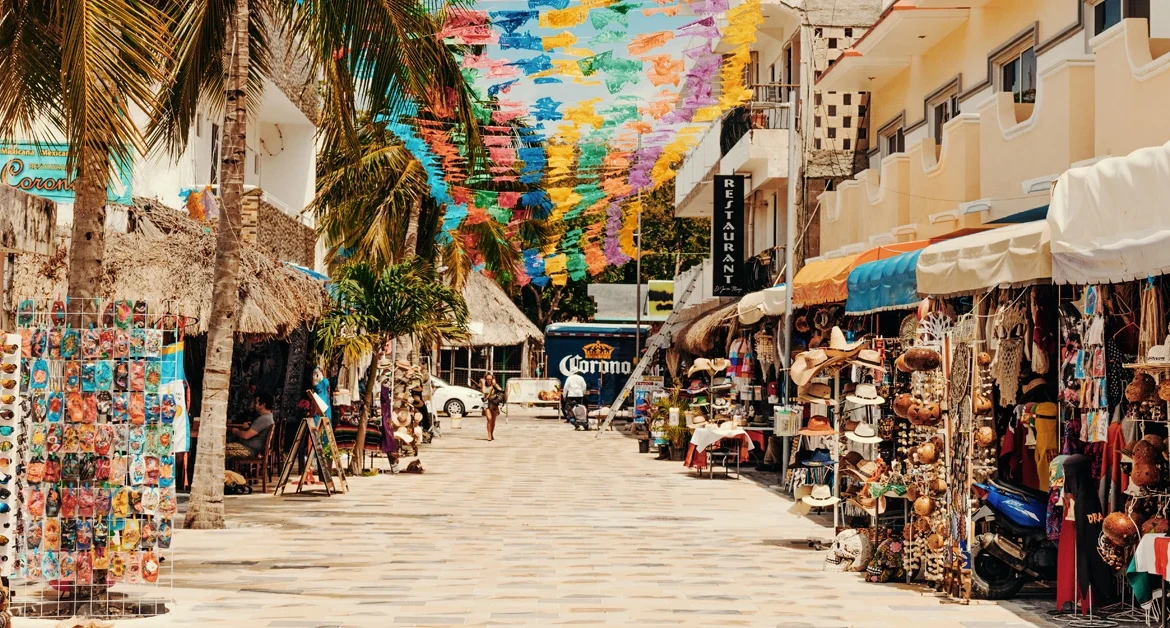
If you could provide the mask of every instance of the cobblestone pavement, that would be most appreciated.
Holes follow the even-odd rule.
[[[948,604],[914,586],[865,584],[857,574],[822,572],[823,554],[807,548],[806,538],[828,538],[828,529],[787,512],[791,503],[751,480],[697,478],[680,464],[637,453],[636,443],[617,435],[574,432],[558,420],[513,417],[508,425],[501,420],[495,443],[485,441],[481,418],[467,418],[462,430],[449,430],[422,451],[427,474],[350,479],[351,493],[332,497],[255,495],[228,499],[230,530],[176,532],[171,614],[161,617],[120,622],[119,626],[222,626],[245,627],[517,625],[871,627],[916,625],[978,628],[1031,625],[1001,606]],[[48,626],[50,622],[19,619],[19,626]]]

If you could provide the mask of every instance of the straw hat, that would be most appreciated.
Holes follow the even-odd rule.
[[[810,512],[812,507],[804,501],[804,498],[810,496],[812,492],[812,485],[805,484],[796,488],[794,492],[794,503],[789,509],[789,513],[802,516],[806,515]]]
[[[855,393],[847,396],[846,399],[850,402],[859,405],[867,406],[872,405],[881,405],[885,403],[886,399],[878,394],[875,386],[869,383],[857,384]]]
[[[832,389],[828,384],[814,382],[802,387],[798,388],[797,395],[799,400],[811,403],[825,404],[833,406],[837,406],[837,401],[833,398]]]
[[[791,365],[790,372],[791,377],[798,386],[803,386],[809,383],[818,371],[830,361],[830,357],[826,351],[822,349],[814,349],[802,353],[797,356]]]
[[[687,376],[690,377],[699,372],[706,372],[710,374],[714,374],[715,370],[711,362],[708,358],[696,358],[687,371]]]
[[[395,437],[399,439],[408,444],[413,443],[414,439],[406,427],[400,427],[394,431]]]
[[[853,431],[846,432],[845,436],[850,440],[856,442],[870,444],[881,442],[883,439],[879,436],[871,425],[867,423],[859,423]]]
[[[716,373],[721,372],[727,369],[731,364],[730,360],[726,358],[717,358],[711,360],[710,363],[711,369]]]
[[[822,507],[834,505],[840,501],[840,498],[833,495],[832,489],[826,485],[814,485],[809,495],[802,497],[802,501],[807,504],[814,507]]]
[[[872,349],[862,349],[854,359],[850,360],[850,364],[876,369],[884,368],[884,364],[880,352]]]
[[[839,326],[834,326],[830,334],[830,344],[828,350],[829,356],[851,359],[857,356],[865,342],[863,339],[852,343],[847,342],[845,335]]]

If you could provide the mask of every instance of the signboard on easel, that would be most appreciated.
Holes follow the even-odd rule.
[[[296,492],[301,493],[315,464],[319,479],[328,495],[336,491],[347,492],[348,488],[344,470],[340,463],[340,456],[332,426],[320,413],[301,421],[294,439],[292,448],[282,470],[273,495],[282,495],[291,477],[293,465],[302,454],[308,457],[308,461],[298,482]],[[324,412],[325,402],[315,393],[309,393],[318,408],[318,412]]]

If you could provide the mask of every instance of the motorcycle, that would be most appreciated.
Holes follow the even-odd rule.
[[[972,543],[972,582],[975,595],[985,599],[1007,599],[1015,596],[1027,582],[1037,580],[1055,581],[1057,565],[1057,545],[1047,537],[1046,524],[1048,493],[1002,480],[991,480],[986,483],[974,485],[983,499],[983,506],[974,514],[976,533]]]

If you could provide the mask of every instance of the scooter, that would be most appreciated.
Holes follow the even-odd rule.
[[[974,515],[976,533],[972,543],[972,582],[975,595],[985,599],[1007,599],[1015,596],[1027,582],[1037,580],[1056,580],[1057,545],[1047,537],[1045,522],[1047,514],[1048,493],[1001,480],[991,480],[986,483],[974,485],[982,496],[984,504]]]

